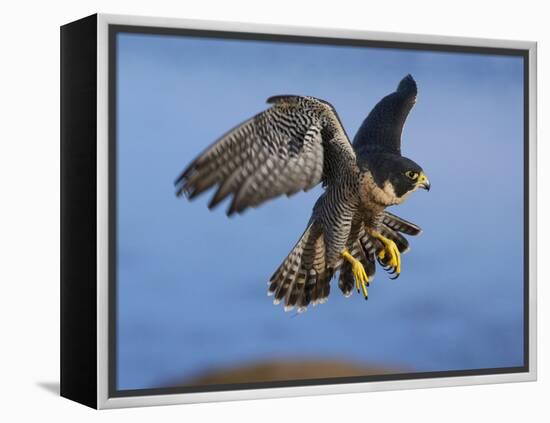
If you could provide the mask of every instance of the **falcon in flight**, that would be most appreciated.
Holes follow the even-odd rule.
[[[249,207],[256,207],[280,195],[290,196],[300,191],[307,191],[321,183],[325,190],[315,204],[305,231],[269,281],[268,295],[273,295],[275,304],[283,302],[286,310],[297,308],[298,312],[305,311],[309,304],[324,303],[329,295],[331,278],[339,271],[339,287],[346,297],[352,294],[354,287],[368,299],[367,288],[375,273],[376,261],[396,279],[401,271],[401,253],[408,251],[409,245],[404,235],[417,235],[422,231],[418,226],[386,211],[387,207],[400,204],[418,188],[430,190],[430,183],[422,168],[415,162],[401,155],[401,135],[406,118],[416,101],[417,86],[412,76],[408,75],[400,81],[397,90],[382,99],[368,115],[351,143],[333,106],[326,101],[309,96],[281,95],[266,100],[272,106],[229,131],[197,157],[176,180],[177,196],[184,194],[191,200],[210,188],[217,187],[209,205],[210,210],[228,197],[232,197],[227,214],[241,213]]]

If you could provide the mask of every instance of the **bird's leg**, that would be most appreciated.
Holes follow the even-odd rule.
[[[371,236],[378,240],[382,243],[384,248],[377,253],[378,259],[390,267],[391,267],[396,276],[392,279],[396,279],[400,275],[401,269],[401,262],[400,253],[397,246],[394,241],[385,237],[377,231],[372,231]]]
[[[351,264],[351,268],[355,281],[356,288],[358,292],[363,291],[364,298],[368,299],[367,287],[369,283],[368,277],[364,268],[360,261],[355,258],[351,255],[347,249],[341,253],[343,258]]]

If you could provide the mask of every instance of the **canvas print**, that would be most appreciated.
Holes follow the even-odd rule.
[[[385,380],[520,371],[525,364],[524,251],[524,62],[523,56],[438,49],[267,39],[249,37],[121,31],[116,34],[116,210],[115,389],[121,392],[177,392]]]

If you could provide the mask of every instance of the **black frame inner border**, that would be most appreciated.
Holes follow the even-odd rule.
[[[108,398],[241,390],[340,384],[468,376],[525,373],[529,372],[529,112],[529,49],[463,46],[425,43],[370,40],[240,32],[129,25],[108,24],[108,149],[109,153],[108,176],[109,201],[108,210],[109,249],[108,314]],[[116,235],[117,213],[117,186],[116,179],[117,145],[116,136],[117,130],[116,99],[117,87],[117,35],[120,33],[179,36],[258,41],[380,48],[490,55],[518,56],[523,58],[524,120],[523,142],[524,168],[524,238],[524,253],[523,258],[524,280],[523,301],[524,365],[517,367],[489,368],[409,373],[401,374],[362,376],[230,384],[117,390],[117,324],[116,320],[117,286],[116,274],[117,264],[117,242]]]

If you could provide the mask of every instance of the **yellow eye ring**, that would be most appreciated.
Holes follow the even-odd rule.
[[[412,171],[408,171],[404,174],[409,178],[413,180],[415,180],[418,178],[419,174],[416,172]]]

